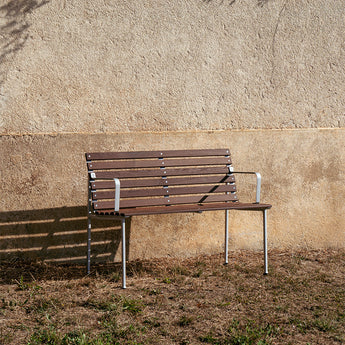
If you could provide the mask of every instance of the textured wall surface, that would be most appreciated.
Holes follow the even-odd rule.
[[[85,255],[86,168],[83,155],[85,151],[230,147],[236,168],[261,171],[264,179],[262,200],[275,205],[269,213],[270,246],[280,248],[344,246],[345,147],[345,4],[343,0],[324,1],[318,0],[175,0],[171,1],[63,0],[0,0],[0,174],[2,197],[0,201],[0,257],[21,252],[25,255],[60,259],[81,258]],[[133,218],[130,225],[130,258],[171,255],[193,255],[200,252],[220,252],[223,240],[223,213]],[[259,215],[233,212],[231,220],[233,248],[261,248],[261,223]],[[94,254],[100,257],[115,259],[119,242],[118,231],[101,222],[95,234]],[[252,196],[244,189],[244,197]]]
[[[1,93],[2,133],[53,132],[102,132],[152,130],[210,130],[239,128],[344,127],[345,123],[345,38],[345,5],[343,0],[334,0],[326,4],[320,0],[219,1],[187,0],[162,1],[67,0],[1,0],[0,17],[2,29],[1,44],[4,56],[1,62]]]

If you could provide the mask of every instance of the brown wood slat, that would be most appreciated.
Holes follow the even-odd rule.
[[[179,157],[191,157],[214,156],[221,156],[230,155],[230,151],[227,149],[199,149],[197,150],[179,150],[145,151],[119,152],[98,152],[86,153],[86,160],[101,160],[124,159],[142,158]]]
[[[163,186],[170,185],[168,186],[182,185],[205,184],[215,183],[215,184],[224,182],[225,183],[232,183],[236,181],[234,175],[226,176],[209,175],[207,176],[202,176],[180,177],[170,177],[167,179],[162,179],[161,177],[149,179],[146,178],[142,179],[132,179],[128,180],[124,179],[121,180],[121,188],[127,188],[150,187]],[[104,181],[95,181],[91,183],[91,187],[95,190],[104,189],[109,189],[114,188],[114,181],[110,180]]]
[[[224,202],[220,203],[195,204],[183,205],[162,206],[150,207],[145,207],[135,208],[121,209],[119,214],[123,216],[129,216],[144,215],[157,214],[176,213],[199,212],[231,209],[236,210],[258,211],[266,209],[270,209],[273,205],[265,204],[254,204],[235,202]],[[115,214],[112,209],[107,209],[109,210],[97,211],[96,210],[96,214]]]
[[[120,194],[121,198],[145,197],[156,196],[173,195],[194,194],[220,193],[223,192],[236,192],[236,185],[211,185],[213,186],[205,185],[202,186],[178,187],[161,188],[139,189],[121,190]],[[114,190],[110,191],[98,191],[92,192],[92,196],[93,200],[112,199],[114,198]]]
[[[167,197],[159,198],[144,199],[126,200],[122,200],[120,203],[120,208],[122,208],[148,206],[171,205],[179,204],[200,203],[198,202],[206,203],[210,202],[231,201],[237,200],[237,196],[234,194],[214,194],[216,195],[199,196],[189,196],[173,197],[165,198]],[[114,201],[98,201],[93,204],[95,210],[104,209],[108,209],[114,206]]]
[[[198,158],[176,159],[139,160],[121,161],[100,161],[92,162],[88,163],[88,169],[91,170],[121,169],[140,168],[167,167],[192,166],[222,165],[231,164],[231,157],[216,157],[214,158]]]
[[[184,168],[176,169],[172,168],[164,169],[156,168],[158,169],[141,169],[135,170],[103,171],[95,172],[96,178],[134,178],[166,176],[175,176],[194,175],[217,174],[225,174],[228,172],[228,168],[225,166],[214,166],[216,167],[194,168]]]

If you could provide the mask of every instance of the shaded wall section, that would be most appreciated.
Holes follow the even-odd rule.
[[[232,153],[235,170],[252,170],[261,172],[263,177],[262,201],[272,203],[273,207],[269,212],[269,247],[282,249],[343,247],[345,242],[344,223],[344,202],[345,191],[343,161],[345,157],[344,130],[340,129],[316,130],[266,130],[244,131],[137,133],[45,135],[1,136],[1,179],[2,191],[0,220],[0,252],[2,258],[15,255],[41,257],[57,260],[81,260],[86,251],[86,223],[87,173],[84,152],[110,150],[152,150],[180,148],[210,148],[229,147]],[[205,253],[217,253],[222,251],[224,235],[224,212],[212,212],[200,214],[166,215],[134,217],[129,225],[129,258],[146,258],[158,256],[187,256]],[[231,248],[262,248],[261,213],[230,212]],[[96,224],[93,251],[95,257],[117,260],[119,240],[119,224]],[[242,201],[254,200],[255,181],[250,179],[245,181],[239,180],[239,196]]]

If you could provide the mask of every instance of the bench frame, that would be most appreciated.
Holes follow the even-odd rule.
[[[120,179],[115,177],[108,179],[114,181],[114,208],[112,214],[97,214],[94,209],[93,204],[92,191],[93,193],[92,184],[96,179],[96,175],[89,167],[91,155],[98,154],[100,153],[85,153],[88,167],[88,196],[87,211],[88,215],[87,236],[87,272],[89,275],[91,268],[91,242],[92,220],[94,218],[119,221],[121,222],[122,246],[122,288],[126,289],[126,219],[132,217],[132,215],[119,214],[120,206],[121,184]],[[257,172],[243,171],[234,171],[233,167],[229,165],[229,170],[227,176],[234,174],[251,174],[256,175],[256,195],[255,202],[251,204],[247,204],[235,203],[233,208],[229,203],[229,207],[216,208],[212,210],[225,210],[225,235],[224,254],[225,264],[228,264],[228,256],[229,248],[228,244],[229,240],[229,210],[261,211],[263,216],[263,240],[264,262],[264,275],[268,274],[268,258],[267,235],[267,210],[272,206],[268,204],[260,204],[261,182],[261,174]],[[182,212],[191,212],[202,213],[204,210],[196,211],[191,209],[190,211],[186,210]],[[133,153],[143,153],[143,151],[139,151]],[[160,214],[164,214],[166,212],[160,212]],[[102,178],[104,181],[106,178]]]

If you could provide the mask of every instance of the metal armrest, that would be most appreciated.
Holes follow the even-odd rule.
[[[261,174],[257,172],[248,172],[238,171],[234,171],[233,167],[229,167],[229,170],[230,174],[255,174],[256,176],[257,181],[256,190],[256,203],[260,203],[260,199],[261,185]]]
[[[115,188],[114,208],[114,211],[117,212],[119,211],[120,201],[120,180],[118,178],[114,178]]]

